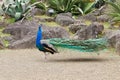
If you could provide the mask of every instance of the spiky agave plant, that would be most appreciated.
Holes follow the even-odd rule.
[[[30,0],[4,0],[2,6],[2,10],[4,13],[5,14],[6,14],[14,18],[16,19],[14,20],[19,20],[26,16],[31,9],[32,9],[35,4],[38,4],[38,2],[31,4],[29,4]]]
[[[57,13],[70,12],[73,14],[83,14],[81,15],[86,14],[92,11],[93,9],[94,1],[90,2],[89,0],[48,0],[49,7],[55,10],[56,12]]]

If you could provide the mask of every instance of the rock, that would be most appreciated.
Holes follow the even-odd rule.
[[[108,30],[105,34],[105,36],[108,40],[110,46],[114,48],[116,47],[117,42],[119,42],[120,40],[120,30],[110,30],[109,32]],[[118,45],[117,44],[117,46],[118,46]]]
[[[72,18],[72,14],[70,13],[61,13],[57,15],[55,19],[55,21],[59,24],[63,26],[67,26],[74,23],[74,19]]]
[[[69,27],[69,31],[73,33],[74,34],[75,33],[79,30],[87,27],[88,26],[84,23],[80,23],[82,24],[71,24]]]
[[[33,35],[35,36],[27,36],[24,38],[16,41],[11,44],[10,44],[8,48],[13,49],[21,49],[30,48],[34,48],[35,46],[35,37],[37,36]]]
[[[84,40],[96,38],[98,37],[98,33],[99,34],[104,30],[104,26],[103,25],[96,22],[89,25],[89,26],[83,29],[77,31],[74,37],[75,39]]]
[[[55,19],[52,17],[40,18],[42,17],[34,17],[34,21],[39,22],[37,23],[42,22],[55,22]]]
[[[96,10],[92,12],[95,16],[99,16],[103,14],[105,14],[106,8],[107,10],[107,5],[102,6],[101,8],[97,9]]]
[[[19,20],[19,22],[16,22],[7,26],[5,29],[4,31],[3,29],[3,33],[7,33],[12,35],[13,37],[13,39],[18,40],[23,38],[27,35],[31,33],[35,33],[36,32],[38,27],[38,23],[34,21],[24,21],[22,24]]]
[[[0,38],[0,49],[4,49],[5,48],[2,38]]]
[[[3,22],[0,21],[0,27],[4,27],[7,26],[7,23]]]
[[[84,16],[79,17],[79,19],[83,18],[81,19],[89,20],[93,22],[97,21],[97,15],[96,17],[93,13],[89,13],[91,14],[88,14]]]
[[[116,44],[115,48],[116,50],[116,52],[119,56],[120,54],[120,42],[119,40]]]
[[[55,14],[55,10],[51,8],[48,8],[47,12],[46,10],[46,15],[51,16]]]
[[[45,14],[45,10],[44,12],[43,10],[38,8],[34,8],[33,10],[32,8],[31,14],[34,15],[41,15]]]
[[[104,14],[105,15],[101,15],[97,17],[97,21],[102,22],[108,22],[109,20],[109,16],[108,16]]]
[[[10,43],[12,43],[16,41],[17,40],[14,40],[12,36],[7,36],[3,37],[3,40],[8,41]]]
[[[43,37],[44,39],[55,38],[69,38],[69,33],[64,29],[60,27],[56,27],[50,28],[51,27],[48,28],[43,30]]]
[[[102,32],[104,29],[104,25],[98,22],[94,22],[90,25],[93,26],[97,26],[97,28],[95,30],[97,35],[102,33]]]
[[[25,21],[21,24],[20,22],[17,22],[13,24],[8,25],[4,31],[2,32],[11,34],[12,37],[11,38],[7,38],[5,39],[9,40],[10,43],[9,48],[16,49],[31,48],[35,47],[35,43],[36,33],[38,29],[39,24],[36,23],[38,22],[32,21]],[[64,29],[60,27],[51,27],[44,25],[42,27],[43,35],[43,39],[56,38],[67,38],[69,37],[69,33]]]

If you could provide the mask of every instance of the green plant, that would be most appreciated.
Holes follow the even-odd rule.
[[[68,12],[72,12],[74,14],[83,14],[81,15],[86,14],[92,11],[93,9],[94,2],[88,2],[90,1],[85,2],[84,0],[48,0],[47,3],[49,4],[49,8],[51,8],[55,10],[57,14],[58,13]]]
[[[2,9],[4,12],[6,14],[10,16],[16,18],[14,19],[19,20],[26,16],[34,6],[36,4],[38,4],[38,2],[31,4],[29,4],[30,0],[4,0],[3,4],[2,5]]]
[[[84,15],[89,13],[93,11],[95,9],[93,8],[94,2],[87,2],[81,1],[81,2],[74,5],[72,9],[72,13],[75,14],[80,14]]]
[[[44,11],[45,13],[47,11],[48,7],[48,6],[47,2],[43,2],[41,1],[40,3],[35,5],[36,7],[37,8],[38,8]],[[30,0],[31,5],[32,4],[37,2],[39,0]]]
[[[107,1],[105,2],[112,6],[112,9],[110,13],[109,14],[112,18],[112,22],[118,23],[119,21],[120,23],[120,4],[119,3],[115,3]]]

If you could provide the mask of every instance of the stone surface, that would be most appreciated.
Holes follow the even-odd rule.
[[[16,41],[11,44],[10,44],[8,48],[13,49],[21,49],[30,48],[34,48],[35,46],[35,37],[37,36],[33,35],[35,36],[27,36],[24,38]]]
[[[102,22],[108,22],[109,20],[109,16],[105,15],[101,15],[97,17],[97,21]]]
[[[76,39],[83,40],[90,39],[97,38],[100,33],[102,33],[103,29],[104,31],[104,26],[103,25],[96,22],[89,25],[89,26],[83,29],[77,31],[74,38]]]
[[[48,27],[50,28],[47,27],[45,28],[43,28],[43,37],[44,39],[55,38],[69,38],[69,33],[64,29],[60,27],[54,27],[52,28]]]
[[[7,24],[5,22],[1,22],[0,20],[0,27],[5,27]]]
[[[69,27],[69,31],[73,33],[75,33],[79,30],[87,27],[87,25],[83,23],[79,24],[71,24]]]
[[[59,24],[63,26],[67,26],[74,23],[74,19],[72,18],[72,14],[70,13],[61,13],[57,15],[55,19],[55,21]]]
[[[84,15],[86,16],[80,16],[79,19],[82,19],[80,18],[87,20],[94,21],[92,22],[97,21],[97,16],[96,16],[92,13],[89,14]]]
[[[7,33],[12,35],[13,37],[13,39],[18,40],[23,38],[27,35],[29,34],[29,35],[36,32],[39,24],[37,22],[33,21],[24,21],[22,24],[19,20],[19,22],[16,22],[7,26],[3,32],[3,33]]]
[[[120,42],[119,40],[116,44],[115,48],[116,50],[116,52],[119,56],[120,54]]]
[[[0,38],[0,49],[4,49],[5,48],[2,38]]]
[[[45,14],[45,10],[44,12],[43,10],[38,8],[34,8],[33,10],[32,8],[31,14],[34,15],[41,15]]]
[[[118,41],[119,43],[120,39],[120,30],[109,30],[111,31],[107,31],[105,34],[105,37],[108,39],[110,46],[115,48]],[[117,44],[117,46],[118,46],[118,45]]]
[[[9,48],[16,49],[27,48],[31,48],[35,47],[35,40],[37,31],[39,24],[37,22],[33,21],[24,21],[23,23],[17,22],[13,24],[8,25],[4,31],[2,32],[11,34],[11,38],[6,38],[10,43]],[[69,33],[64,29],[60,27],[51,27],[44,25],[42,27],[43,35],[43,39],[56,38],[67,38],[69,37]]]

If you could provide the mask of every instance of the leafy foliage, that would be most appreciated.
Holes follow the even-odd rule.
[[[10,16],[15,18],[17,20],[21,19],[28,14],[28,11],[32,9],[30,8],[33,8],[34,5],[38,3],[30,4],[32,5],[29,4],[30,0],[4,0],[3,4],[2,5],[2,11],[6,14]]]
[[[40,3],[35,5],[37,9],[38,8],[39,8],[45,11],[47,11],[48,5],[46,2],[42,2],[42,0]],[[38,0],[30,0],[30,4],[31,2],[32,4],[38,2]]]
[[[81,15],[86,14],[92,11],[93,9],[94,2],[84,2],[84,0],[48,0],[49,7],[55,10],[57,14],[58,13],[68,12],[72,12],[74,14],[83,14]]]
[[[107,1],[108,4],[112,6],[113,9],[112,10],[110,14],[109,12],[110,17],[111,15],[113,19],[112,20],[112,21],[117,23],[120,22],[120,4],[119,3],[115,3]]]

